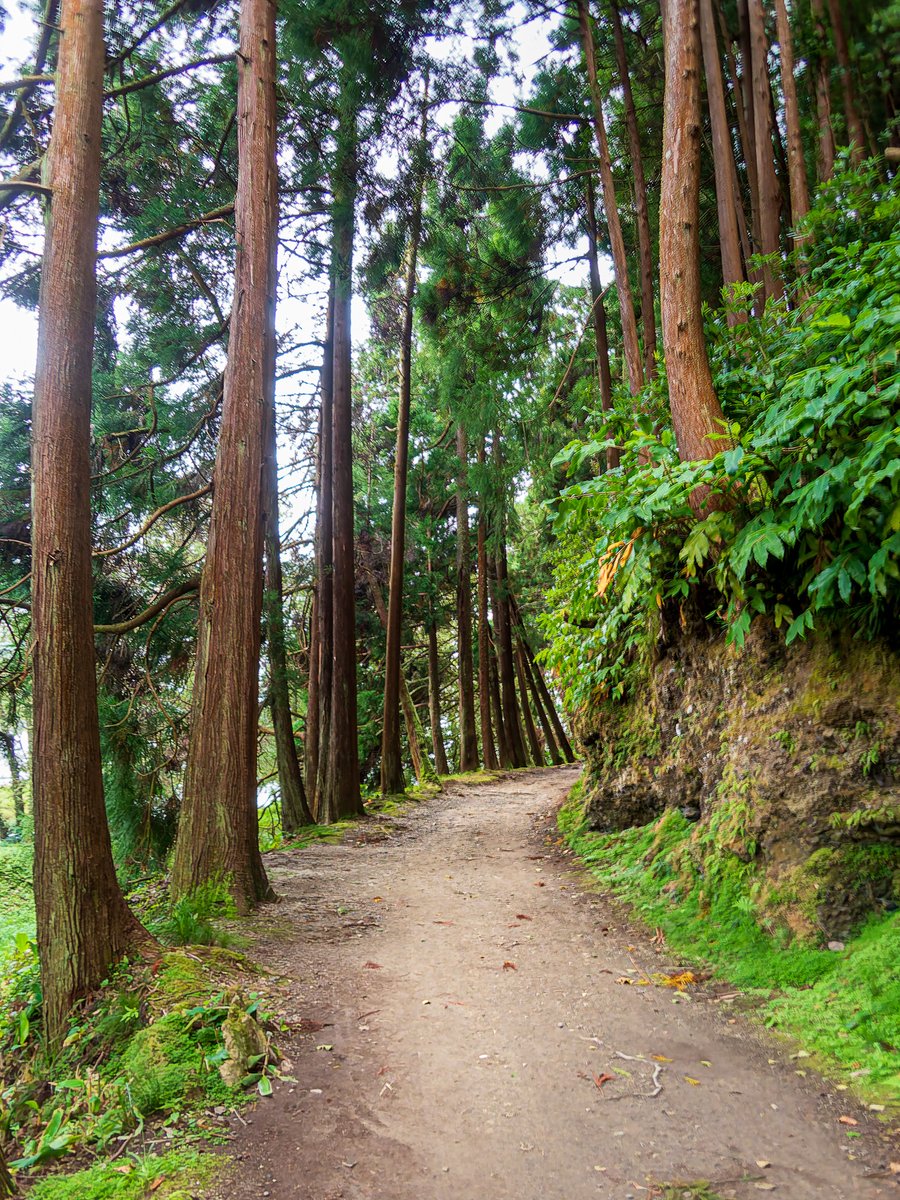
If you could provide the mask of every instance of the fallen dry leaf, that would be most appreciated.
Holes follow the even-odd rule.
[[[165,1175],[159,1175],[148,1186],[148,1190],[152,1192],[158,1190],[165,1180]]]
[[[615,1081],[615,1076],[608,1073],[604,1073],[592,1076],[594,1083],[598,1089],[602,1089],[604,1084],[611,1081]]]
[[[900,1175],[900,1162],[889,1162],[889,1169],[892,1174],[896,1174]]]
[[[684,1078],[687,1083],[693,1086],[700,1086],[701,1081],[692,1077],[686,1076]]]
[[[383,902],[383,898],[380,896],[376,896],[372,898],[372,902]]]
[[[368,961],[363,964],[363,969],[382,969],[381,964],[373,961]]]
[[[762,1159],[755,1160],[756,1164],[760,1169],[770,1168],[771,1164],[768,1160]]]
[[[633,981],[632,979],[626,976],[621,976],[615,979],[616,984],[628,985],[632,985]]]
[[[545,882],[543,881],[536,881],[533,886],[539,887],[543,887],[546,886]]]
[[[502,970],[517,970],[516,964],[508,960],[503,962]]]
[[[456,923],[451,920],[434,920],[433,923],[437,925],[446,926],[452,926]]]
[[[674,1060],[668,1057],[661,1055],[651,1055],[652,1060],[661,1063],[670,1063],[674,1061]]]
[[[516,914],[516,920],[523,920],[530,921],[534,918],[528,915],[520,913],[521,914]]]
[[[673,988],[679,991],[685,991],[687,986],[696,982],[696,978],[693,972],[689,971],[677,973],[669,975],[661,975],[653,977],[661,986]]]
[[[754,1185],[757,1190],[769,1191],[770,1190],[775,1190],[776,1185],[771,1183],[763,1182],[756,1182]]]
[[[114,1172],[126,1175],[130,1174],[133,1170],[133,1165],[129,1163],[125,1163],[112,1168]]]
[[[858,1126],[858,1121],[851,1117],[846,1115],[842,1115],[839,1119],[839,1123],[848,1126]]]

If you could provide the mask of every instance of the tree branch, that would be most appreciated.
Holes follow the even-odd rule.
[[[92,552],[95,558],[103,558],[123,552],[142,538],[159,518],[176,507],[206,495],[212,490],[212,484],[210,483],[192,493],[174,499],[163,505],[148,517],[134,535],[118,546],[110,549]]]
[[[201,577],[196,575],[166,592],[144,611],[131,619],[116,624],[97,624],[93,626],[95,634],[104,634],[119,635],[132,631],[151,620],[170,606],[177,600],[188,594],[199,590]]]
[[[126,245],[98,252],[98,259],[109,259],[122,257],[131,253],[161,245],[182,236],[193,229],[208,223],[218,221],[234,212],[234,203],[229,203],[173,228]]]

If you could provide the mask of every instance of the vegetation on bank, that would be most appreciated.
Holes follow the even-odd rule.
[[[768,1027],[794,1038],[816,1066],[841,1079],[872,1100],[900,1102],[900,981],[896,969],[900,948],[900,912],[876,914],[837,951],[796,940],[785,925],[772,920],[763,928],[757,909],[759,865],[744,861],[727,844],[734,830],[723,829],[724,814],[707,825],[690,822],[675,808],[646,826],[605,834],[590,831],[585,820],[582,783],[578,782],[558,815],[561,834],[599,883],[630,905],[649,926],[662,929],[670,950],[705,964],[752,999]]]

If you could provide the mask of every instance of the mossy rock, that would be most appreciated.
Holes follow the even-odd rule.
[[[219,1073],[227,1086],[235,1088],[268,1051],[268,1040],[264,1031],[257,1021],[236,1001],[230,1008],[222,1026],[222,1034],[227,1057],[219,1066]]]

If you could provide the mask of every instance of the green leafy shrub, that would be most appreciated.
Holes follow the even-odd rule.
[[[656,433],[650,415],[625,435],[622,467],[608,474],[592,474],[616,428],[598,421],[597,435],[570,444],[555,460],[577,480],[562,491],[550,513],[558,537],[552,610],[543,620],[549,643],[543,656],[563,681],[568,705],[574,712],[623,695],[638,680],[653,643],[667,624],[700,621],[727,628],[729,641],[742,646],[754,617],[768,615],[789,641],[838,618],[871,637],[893,630],[900,610],[900,293],[900,184],[883,185],[870,167],[837,179],[809,219],[817,239],[808,276],[793,311],[771,304],[763,317],[732,329],[720,318],[709,318],[708,339],[714,379],[732,444],[709,462],[680,463],[671,429]],[[663,379],[651,387],[642,411],[658,409]],[[702,488],[712,500],[698,516],[690,503]],[[834,201],[853,206],[852,216],[829,209]]]

